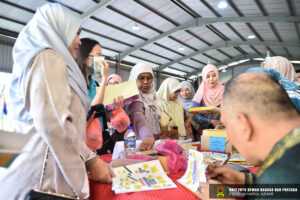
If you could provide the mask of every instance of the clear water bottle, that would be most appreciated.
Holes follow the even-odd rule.
[[[127,130],[124,136],[124,149],[125,157],[132,155],[135,155],[136,153],[136,136],[133,130],[133,126],[129,126],[127,129]]]

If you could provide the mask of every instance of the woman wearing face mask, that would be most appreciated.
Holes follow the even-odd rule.
[[[88,38],[82,38],[81,41],[82,45],[80,46],[77,61],[78,64],[86,81],[88,88],[88,93],[91,104],[91,105],[102,104],[104,98],[105,88],[108,76],[109,64],[105,61],[101,60],[101,83],[98,92],[96,92],[96,88],[100,85],[93,79],[92,75],[94,74],[94,58],[98,56],[102,56],[102,49],[100,45],[100,43],[95,40]]]
[[[189,124],[189,121],[188,116],[184,108],[182,101],[178,98],[178,94],[182,88],[182,87],[179,82],[179,81],[173,78],[166,78],[162,83],[158,91],[157,92],[157,99],[160,106],[163,112],[165,112],[171,119],[170,123],[169,121],[169,126],[177,127],[178,128],[178,132],[180,136],[185,137],[192,138],[192,133],[191,128]]]
[[[219,82],[219,74],[217,69],[216,66],[212,65],[213,64],[208,64],[203,68],[202,72],[202,76],[203,80],[195,95],[193,99],[193,101],[200,104],[200,106],[216,106],[216,107],[220,106],[222,98],[222,96],[224,92],[224,86],[220,83]],[[196,115],[193,119],[193,121],[197,123],[196,124],[200,125],[200,128],[206,129],[209,128],[213,128],[217,126],[217,125],[221,125],[220,118],[220,116],[208,115]],[[194,128],[199,129],[199,126]]]
[[[102,56],[102,50],[100,44],[95,40],[88,38],[81,39],[81,44],[78,55],[77,62],[85,78],[88,90],[89,100],[90,98],[91,105],[102,104],[103,102],[106,87],[108,79],[108,74],[109,66],[106,61],[101,60],[101,74],[102,78],[100,86],[93,78],[94,70],[95,57]],[[97,150],[97,154],[100,155],[110,153],[113,151],[114,145],[115,143],[108,132],[105,130],[106,124],[106,120],[102,117],[98,118],[101,123],[102,128],[103,144],[102,148]],[[123,99],[119,98],[115,105],[115,109],[123,104]],[[98,91],[96,91],[96,87],[99,87]]]
[[[151,149],[154,144],[155,140],[159,139],[160,135],[160,114],[161,114],[159,106],[157,103],[155,93],[153,82],[153,77],[154,79],[152,67],[146,64],[142,63],[138,63],[131,69],[129,80],[132,80],[136,81],[137,86],[139,90],[139,98],[130,105],[128,109],[128,115],[130,118],[130,120],[134,127],[134,130],[137,136],[137,138],[142,140],[142,143],[140,147],[141,150],[147,150]]]
[[[41,190],[62,194],[82,199],[89,198],[88,171],[93,179],[105,182],[110,182],[113,174],[107,164],[102,161],[86,146],[84,141],[86,128],[86,115],[90,107],[84,78],[75,61],[77,51],[81,43],[79,39],[80,27],[80,17],[58,4],[47,4],[37,9],[35,15],[19,34],[13,49],[14,64],[13,69],[13,76],[10,91],[11,111],[16,122],[18,131],[24,134],[29,132],[33,134],[19,155],[10,166],[7,172],[0,180],[0,199],[23,199],[30,190],[38,188],[41,176],[45,155],[48,154],[42,180]]]

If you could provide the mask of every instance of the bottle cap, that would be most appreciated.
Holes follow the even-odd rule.
[[[133,130],[133,126],[129,126],[128,125],[127,130]]]

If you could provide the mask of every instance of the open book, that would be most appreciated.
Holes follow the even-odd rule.
[[[159,160],[155,160],[151,161],[145,162],[114,168],[113,170],[116,176],[113,180],[112,190],[117,194],[120,193],[125,193],[141,191],[145,191],[163,189],[177,188],[176,184],[167,176],[162,167]]]
[[[205,169],[204,161],[202,153],[194,150],[189,150],[189,154],[188,165],[187,169],[183,177],[178,180],[177,181],[188,189],[195,193],[197,193],[199,186],[200,186],[200,182],[206,182]]]
[[[191,113],[206,114],[220,114],[220,108],[219,108],[215,106],[206,106],[202,107],[193,107],[189,109],[190,114]]]

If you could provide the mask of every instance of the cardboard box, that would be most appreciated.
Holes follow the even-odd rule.
[[[201,150],[221,151],[224,149],[225,152],[232,152],[233,149],[232,146],[231,142],[228,137],[226,133],[226,130],[208,129],[207,129],[203,131],[203,135],[201,137]],[[224,147],[225,145],[225,149]]]

